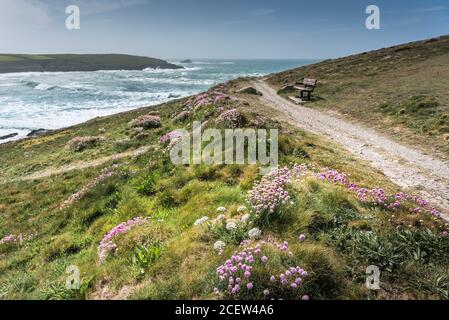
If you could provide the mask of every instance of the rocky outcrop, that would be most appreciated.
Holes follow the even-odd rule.
[[[51,130],[46,130],[48,129],[39,128],[41,129],[36,129],[31,131],[31,132],[27,134],[27,137],[36,137],[42,135],[46,133],[51,132]]]
[[[249,86],[247,87],[245,87],[237,91],[237,93],[249,94],[254,95],[262,96],[262,93],[253,87]]]
[[[7,135],[1,136],[0,135],[0,140],[5,140],[11,138],[12,138],[18,135],[18,133],[12,133]]]

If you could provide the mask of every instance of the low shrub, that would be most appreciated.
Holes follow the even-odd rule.
[[[158,178],[157,174],[153,173],[146,173],[136,178],[132,181],[132,184],[134,188],[139,194],[144,195],[151,196],[149,195],[154,195],[156,191],[156,182]]]
[[[159,116],[151,115],[144,115],[132,120],[129,124],[130,126],[134,128],[139,127],[146,129],[148,129],[157,128],[161,126],[161,120]]]
[[[157,240],[150,243],[144,245],[140,245],[135,248],[131,261],[133,267],[139,270],[140,274],[144,274],[146,271],[146,269],[160,257],[162,250],[161,241]]]
[[[105,139],[104,137],[96,136],[87,136],[83,137],[76,137],[69,141],[68,143],[68,147],[72,150],[76,152],[80,152],[88,148],[91,148],[97,145],[100,141],[104,141]]]

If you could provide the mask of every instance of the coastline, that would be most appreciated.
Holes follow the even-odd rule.
[[[89,72],[20,73],[10,74],[0,82],[0,91],[3,84],[6,101],[2,101],[4,106],[11,105],[11,112],[5,111],[0,114],[0,137],[15,133],[19,135],[8,139],[0,140],[1,144],[28,139],[27,135],[33,130],[43,129],[53,131],[69,128],[98,117],[103,117],[142,108],[155,106],[178,99],[188,97],[207,90],[211,87],[240,77],[255,76],[263,76],[316,62],[308,59],[280,60],[275,61],[267,60],[234,60],[230,59],[216,60],[194,59],[191,64],[182,65],[183,69],[156,69],[137,71],[118,70],[114,71],[108,70]],[[19,110],[14,109],[14,102],[11,96],[8,100],[8,91],[11,87],[20,95],[22,89],[25,96],[44,97],[42,101],[20,99],[23,107],[19,105]],[[60,117],[59,105],[66,105]],[[59,122],[64,123],[63,127],[57,126]],[[174,64],[180,61],[169,61]],[[67,94],[71,98],[65,100]],[[104,100],[103,95],[109,95]]]

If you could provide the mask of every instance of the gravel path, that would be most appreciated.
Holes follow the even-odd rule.
[[[373,166],[380,170],[394,182],[403,188],[417,191],[445,211],[449,213],[449,163],[423,153],[418,150],[407,147],[395,142],[371,129],[360,126],[322,112],[298,105],[278,95],[275,90],[263,81],[253,81],[253,86],[263,94],[261,98],[266,104],[284,113],[289,121],[295,125],[313,132],[326,135],[362,159],[370,161]],[[449,221],[449,215],[445,214],[445,219]]]

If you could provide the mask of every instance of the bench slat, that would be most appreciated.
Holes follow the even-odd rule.
[[[317,81],[316,79],[304,78],[303,83],[304,85],[309,86],[316,86]]]

